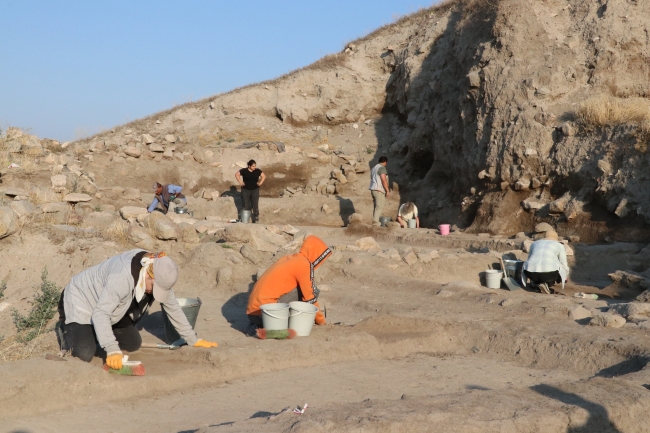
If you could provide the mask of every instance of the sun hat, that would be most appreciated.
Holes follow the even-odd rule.
[[[172,289],[178,278],[178,267],[174,261],[168,256],[157,258],[155,258],[153,264],[153,271],[154,275],[153,286],[153,291],[154,299],[162,303],[166,301],[169,295],[171,289]]]

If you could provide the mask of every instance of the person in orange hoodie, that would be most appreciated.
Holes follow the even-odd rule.
[[[332,253],[329,247],[319,238],[313,235],[307,237],[298,253],[280,258],[276,263],[266,270],[256,283],[249,297],[247,311],[250,324],[246,331],[246,335],[255,335],[256,329],[263,327],[260,306],[269,303],[288,303],[294,301],[301,301],[310,303],[320,308],[315,318],[315,323],[322,326],[326,323],[325,318],[317,301],[319,290],[314,283],[314,270],[324,262]]]

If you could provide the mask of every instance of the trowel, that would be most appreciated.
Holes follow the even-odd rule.
[[[159,344],[143,343],[141,344],[141,348],[156,348],[161,349],[176,350],[181,348],[181,346],[187,344],[185,340],[182,338],[170,344]]]

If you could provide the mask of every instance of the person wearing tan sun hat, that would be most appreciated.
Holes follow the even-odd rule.
[[[567,279],[569,268],[567,261],[565,246],[558,241],[558,234],[554,231],[550,230],[545,233],[545,238],[536,241],[531,245],[528,258],[523,267],[524,275],[530,280],[534,287],[538,288],[542,293],[551,294],[549,286],[558,283],[562,283],[562,289],[564,289],[564,284]]]
[[[135,325],[155,299],[162,304],[168,317],[175,328],[188,345],[196,347],[217,347],[216,343],[198,339],[174,295],[173,287],[178,278],[178,268],[175,262],[164,253],[152,253],[137,249],[113,257],[74,276],[62,292],[59,304],[59,324],[62,329],[62,349],[69,350],[73,356],[88,362],[94,357],[98,345],[106,354],[106,364],[112,369],[121,369],[123,350],[129,352],[138,350],[143,342]]]

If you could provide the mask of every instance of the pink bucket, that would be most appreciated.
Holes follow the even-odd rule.
[[[450,234],[450,225],[448,224],[441,224],[443,225],[439,225],[438,227],[440,231],[440,235],[445,236]]]

